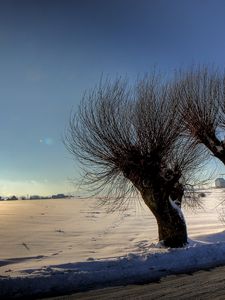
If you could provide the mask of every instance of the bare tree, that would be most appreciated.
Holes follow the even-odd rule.
[[[196,142],[205,145],[208,150],[210,150],[211,154],[220,160],[225,165],[225,87],[225,78],[223,74],[212,68],[205,66],[200,66],[198,67],[193,67],[192,69],[178,73],[178,76],[175,89],[177,93],[177,97],[180,98],[180,106],[179,111],[183,119],[186,128],[189,135],[195,138]]]
[[[106,82],[84,96],[78,111],[71,116],[68,132],[65,139],[66,147],[80,162],[84,172],[85,183],[91,185],[91,191],[98,193],[102,192],[108,195],[105,199],[115,210],[122,205],[133,193],[140,193],[145,203],[156,218],[158,226],[159,240],[163,242],[165,246],[174,247],[181,247],[187,243],[187,231],[185,221],[181,209],[181,204],[183,197],[185,185],[192,175],[198,168],[203,159],[200,148],[182,135],[183,129],[181,120],[177,114],[176,90],[169,84],[162,81],[156,75],[139,81],[132,89],[125,81],[119,79],[112,83]]]

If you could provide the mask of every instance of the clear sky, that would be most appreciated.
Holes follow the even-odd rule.
[[[25,194],[49,194],[62,192],[66,193],[76,190],[70,181],[77,173],[74,163],[62,144],[61,138],[66,128],[72,107],[76,108],[85,89],[93,87],[99,80],[102,74],[112,77],[119,75],[126,75],[131,78],[150,71],[155,65],[169,73],[178,67],[198,63],[213,63],[218,66],[225,67],[225,1],[220,0],[76,0],[0,0],[0,135],[1,139],[0,154],[0,195]]]

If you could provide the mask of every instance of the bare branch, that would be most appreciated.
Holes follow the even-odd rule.
[[[187,71],[183,71],[178,74],[175,88],[177,96],[180,100],[179,111],[182,117],[188,134],[194,138],[197,143],[200,143],[205,146],[205,151],[210,150],[211,154],[220,160],[225,164],[225,143],[224,145],[225,133],[224,129],[225,127],[225,78],[223,74],[214,68],[211,68],[207,66],[202,66],[198,67],[195,67]]]

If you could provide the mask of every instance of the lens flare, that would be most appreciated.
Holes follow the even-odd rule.
[[[54,141],[52,138],[48,137],[44,138],[42,138],[38,141],[41,143],[49,146],[53,145]]]

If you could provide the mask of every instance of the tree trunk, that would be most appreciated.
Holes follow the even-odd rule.
[[[213,155],[217,158],[225,165],[225,146],[224,141],[220,141],[216,136],[215,132],[211,132],[210,136],[208,130],[205,131],[201,131],[198,135],[199,140],[211,151]]]
[[[168,212],[162,212],[164,213],[158,215],[156,219],[157,219],[159,237],[159,241],[162,241],[165,246],[173,248],[182,247],[186,244],[187,244],[187,231],[185,221],[181,215],[180,217],[179,212],[178,212],[174,209],[172,209]]]
[[[142,195],[144,200],[146,204],[149,208],[156,218],[158,226],[159,241],[163,243],[167,247],[175,248],[182,247],[187,243],[187,232],[185,220],[180,208],[176,203],[176,201],[171,200],[170,196],[159,199],[155,199],[152,193],[147,195]]]

